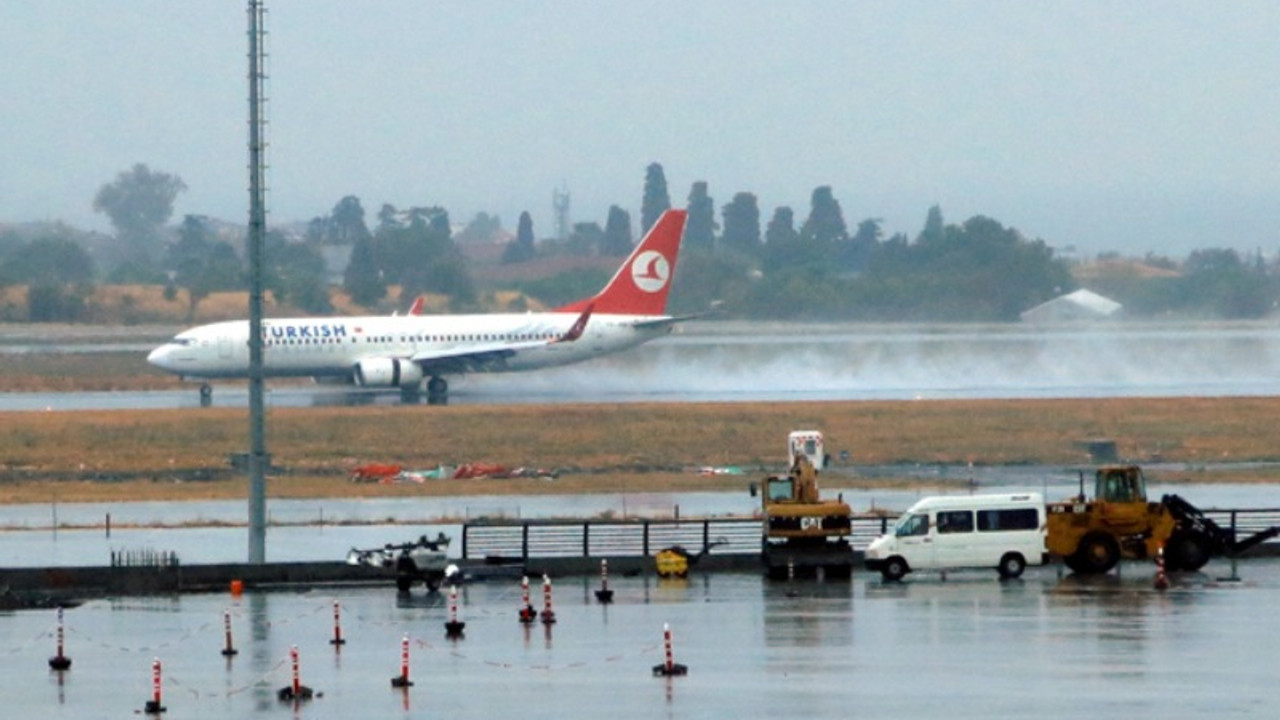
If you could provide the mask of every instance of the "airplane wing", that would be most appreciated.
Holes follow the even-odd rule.
[[[550,341],[532,341],[517,343],[495,343],[490,346],[481,346],[473,345],[455,350],[427,351],[415,353],[409,359],[423,368],[424,374],[458,374],[498,370],[504,367],[507,360],[523,350],[546,346]]]
[[[698,313],[678,316],[667,316],[637,321],[631,324],[632,327],[641,328],[655,328],[673,325],[680,322],[708,316],[711,313]]]
[[[516,342],[497,342],[486,345],[470,345],[464,348],[417,352],[408,359],[422,367],[424,374],[458,374],[498,370],[504,367],[507,360],[522,351],[543,347],[556,343],[573,342],[582,337],[594,307],[592,303],[581,313],[569,330],[562,335],[550,339]]]

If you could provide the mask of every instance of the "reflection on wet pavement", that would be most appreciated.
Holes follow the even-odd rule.
[[[754,574],[700,574],[683,581],[617,577],[613,605],[594,602],[594,578],[555,578],[556,624],[523,626],[516,619],[521,593],[515,580],[472,584],[460,592],[460,618],[467,623],[464,639],[446,641],[444,596],[417,593],[402,599],[390,588],[349,589],[101,600],[67,611],[69,671],[55,674],[44,663],[52,649],[53,613],[38,610],[0,616],[0,653],[7,657],[0,683],[8,717],[120,717],[139,713],[150,692],[152,658],[163,659],[165,703],[172,717],[215,718],[291,713],[299,717],[616,717],[620,718],[813,717],[1079,718],[1084,717],[1273,717],[1280,706],[1274,691],[1274,649],[1280,625],[1271,610],[1280,600],[1280,560],[1242,561],[1239,582],[1218,580],[1229,568],[1215,561],[1204,573],[1176,576],[1168,591],[1155,591],[1149,563],[1125,563],[1119,575],[1079,580],[1051,567],[1035,569],[1018,581],[1000,582],[987,572],[924,574],[893,584],[862,573],[849,583],[769,583]],[[288,654],[299,647],[301,680],[323,695],[295,708],[276,699],[276,690],[290,683]],[[649,669],[662,660],[662,625],[671,625],[675,660],[690,667],[688,677],[654,678]],[[400,692],[388,684],[399,671],[401,639],[410,637],[412,688]],[[230,609],[239,655],[221,657],[223,612]],[[330,646],[333,601],[341,603],[345,646]]]

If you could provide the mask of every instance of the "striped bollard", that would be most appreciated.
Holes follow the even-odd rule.
[[[230,658],[239,652],[234,648],[232,637],[231,615],[229,609],[224,612],[224,633],[225,639],[224,648],[221,652],[222,656]]]
[[[664,663],[653,667],[653,675],[666,677],[687,675],[688,670],[687,666],[680,664],[674,662],[672,640],[672,634],[668,624],[664,623],[664,641],[665,659]]]
[[[60,606],[57,610],[56,645],[56,655],[49,659],[48,663],[50,668],[57,671],[64,671],[69,669],[72,663],[71,659],[65,655],[64,650],[65,635],[64,618],[64,610]]]
[[[524,624],[530,624],[536,619],[537,613],[530,601],[530,590],[528,576],[522,577],[522,605],[518,612],[519,621]]]
[[[1154,589],[1162,591],[1168,589],[1169,585],[1169,581],[1166,573],[1164,551],[1163,544],[1158,548],[1155,561],[1157,569],[1154,580]]]
[[[601,588],[596,591],[595,595],[598,601],[603,604],[607,604],[611,602],[613,598],[613,591],[608,588],[608,563],[607,559],[601,559]]]
[[[166,712],[167,708],[162,705],[162,677],[161,662],[158,658],[154,658],[152,666],[153,694],[152,699],[146,702],[144,708],[144,713],[156,715]]]
[[[402,639],[401,648],[401,673],[399,677],[394,677],[390,680],[392,688],[402,688],[406,689],[414,684],[409,680],[409,637],[406,633]]]
[[[333,603],[334,631],[334,637],[329,643],[337,648],[345,644],[345,640],[342,636],[340,620],[340,603],[335,599]]]
[[[450,586],[450,619],[445,623],[446,635],[449,639],[458,639],[462,637],[465,626],[465,622],[459,621],[457,616],[458,606],[458,592],[456,586]]]
[[[555,612],[552,609],[552,599],[551,582],[549,576],[544,575],[543,581],[544,601],[544,608],[541,614],[541,619],[542,623],[548,625],[556,622]]]
[[[277,694],[280,701],[299,701],[312,699],[314,693],[312,689],[300,683],[300,669],[299,654],[297,646],[293,645],[290,651],[292,674],[291,684],[280,689]]]

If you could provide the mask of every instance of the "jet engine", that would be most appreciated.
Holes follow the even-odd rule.
[[[409,360],[393,358],[372,358],[355,363],[354,374],[356,384],[366,387],[411,387],[420,384],[424,377],[420,366]]]

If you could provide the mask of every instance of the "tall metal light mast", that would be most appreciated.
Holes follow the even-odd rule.
[[[262,288],[263,251],[266,219],[265,199],[264,120],[262,111],[265,101],[263,91],[265,76],[265,9],[263,0],[248,0],[249,74],[249,191],[248,250],[250,270],[249,305],[249,375],[250,451],[248,459],[249,483],[249,518],[248,563],[261,565],[266,559],[266,524],[265,473],[269,461],[266,449],[263,393]]]

